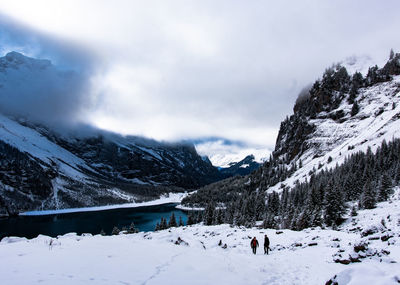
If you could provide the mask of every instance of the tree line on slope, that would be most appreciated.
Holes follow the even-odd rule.
[[[375,207],[377,202],[386,201],[389,197],[394,185],[400,185],[400,139],[396,139],[388,143],[384,141],[374,154],[370,147],[365,153],[361,152],[354,153],[346,158],[344,163],[331,169],[323,169],[317,174],[311,173],[309,179],[302,183],[297,182],[292,189],[285,187],[280,194],[274,192],[266,194],[262,191],[245,188],[232,199],[224,204],[224,208],[214,200],[210,200],[209,196],[203,198],[207,203],[204,211],[189,214],[189,218],[195,222],[203,222],[207,225],[226,223],[235,225],[254,226],[256,221],[263,220],[263,227],[268,228],[300,230],[308,227],[323,226],[330,226],[335,227],[341,223],[344,216],[350,211],[354,215],[358,209],[370,209]],[[355,204],[350,210],[348,204]]]

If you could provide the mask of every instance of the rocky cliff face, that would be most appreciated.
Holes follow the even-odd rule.
[[[306,90],[300,94],[293,109],[294,114],[282,121],[273,156],[283,158],[284,155],[290,161],[300,157],[307,149],[318,147],[311,139],[317,139],[316,133],[317,129],[316,123],[321,123],[321,120],[330,121],[334,122],[340,125],[351,120],[356,122],[365,117],[356,116],[358,112],[353,107],[355,104],[360,110],[360,104],[365,103],[366,99],[371,100],[383,93],[378,90],[374,90],[373,86],[389,87],[385,91],[390,96],[397,91],[397,75],[400,75],[400,54],[392,54],[391,57],[384,67],[380,69],[376,66],[370,67],[365,77],[361,73],[357,71],[353,74],[349,74],[344,66],[337,65],[327,69],[323,75],[322,79],[316,81],[311,88]],[[376,102],[375,108],[384,110],[386,106],[379,106],[380,102]],[[364,113],[363,107],[360,113]],[[372,98],[365,98],[369,96]],[[382,102],[385,104],[389,102]]]
[[[311,88],[302,92],[296,102],[293,115],[285,119],[281,124],[273,156],[269,163],[263,165],[264,172],[268,172],[271,165],[276,165],[275,170],[281,173],[281,179],[276,179],[267,184],[271,191],[281,189],[286,186],[292,185],[296,181],[304,181],[309,175],[327,167],[333,167],[336,163],[341,164],[347,155],[359,151],[366,151],[368,147],[375,149],[384,140],[389,141],[400,136],[396,130],[400,125],[399,117],[400,89],[400,54],[392,54],[387,63],[381,69],[376,66],[370,67],[364,75],[357,71],[352,74],[348,73],[345,66],[337,65],[327,69],[321,78],[314,83]],[[263,181],[254,177],[254,181]]]

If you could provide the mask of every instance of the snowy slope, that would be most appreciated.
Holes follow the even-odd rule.
[[[60,172],[65,175],[77,179],[84,179],[87,177],[77,168],[85,168],[93,171],[84,161],[65,149],[50,141],[45,137],[33,129],[23,126],[17,122],[10,119],[0,114],[0,136],[1,140],[13,146],[22,152],[28,153],[33,157],[38,159],[48,164],[55,162],[57,165]]]
[[[115,236],[98,236],[69,234],[56,238],[41,236],[30,240],[12,237],[4,238],[0,243],[0,274],[4,284],[205,284],[308,284],[323,284],[333,277],[340,285],[361,284],[397,284],[400,279],[400,269],[398,265],[400,261],[400,211],[399,188],[389,202],[379,203],[377,209],[360,211],[357,217],[349,218],[338,231],[316,228],[298,232],[287,230],[278,231],[266,229],[232,227],[228,225],[210,226],[197,225],[161,231]],[[263,255],[262,242],[264,234],[268,234],[272,250],[269,255]],[[256,255],[252,254],[249,246],[250,240],[255,235],[261,243]],[[360,261],[342,264],[351,257]]]
[[[299,169],[289,178],[282,182],[285,185],[292,186],[296,180],[303,181],[309,176],[310,171],[318,171],[324,168],[332,168],[338,163],[339,165],[344,162],[346,156],[359,151],[365,152],[369,146],[373,152],[384,140],[390,141],[394,138],[400,138],[400,76],[395,76],[391,81],[378,84],[371,87],[360,89],[360,93],[357,98],[360,109],[359,113],[353,117],[349,114],[352,107],[345,98],[339,107],[331,113],[343,110],[347,115],[340,120],[334,120],[329,118],[329,113],[323,112],[318,114],[317,118],[309,121],[317,128],[306,142],[310,148],[297,159],[302,161],[303,167]],[[270,188],[269,191],[280,191],[281,187],[281,183],[278,184]],[[328,163],[329,156],[333,160]]]

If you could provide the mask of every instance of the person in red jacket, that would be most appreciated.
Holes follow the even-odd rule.
[[[250,243],[251,249],[252,247],[253,254],[256,254],[256,250],[259,245],[258,241],[257,241],[256,237],[253,237],[253,238]]]

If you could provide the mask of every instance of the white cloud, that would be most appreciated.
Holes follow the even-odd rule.
[[[400,19],[397,14],[400,7],[399,1],[324,1],[310,0],[305,2],[289,1],[132,1],[125,0],[107,1],[90,0],[28,1],[12,0],[0,2],[1,11],[17,20],[57,38],[62,38],[91,50],[99,60],[99,68],[92,79],[98,101],[95,108],[86,114],[86,118],[99,127],[130,134],[144,135],[158,139],[171,140],[217,136],[272,148],[274,144],[280,121],[290,113],[298,92],[307,84],[315,80],[327,66],[353,54],[367,54],[378,59],[386,57],[390,48],[399,49],[400,38],[396,36],[400,26]]]

